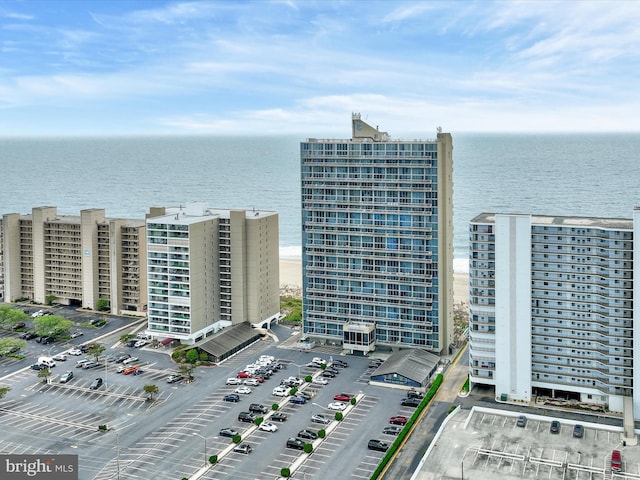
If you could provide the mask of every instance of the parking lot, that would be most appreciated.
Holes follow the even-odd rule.
[[[0,379],[0,384],[12,389],[0,403],[0,449],[3,453],[46,454],[79,454],[79,479],[138,478],[174,479],[193,476],[211,455],[222,455],[231,445],[231,439],[219,435],[220,429],[228,427],[236,429],[253,449],[249,455],[230,452],[200,478],[213,479],[276,478],[282,468],[300,464],[298,471],[310,478],[329,478],[339,471],[344,477],[368,479],[384,453],[367,449],[368,439],[375,438],[391,443],[396,437],[381,433],[391,415],[412,415],[414,408],[399,405],[405,392],[367,385],[371,370],[367,358],[339,357],[349,363],[335,378],[328,378],[328,385],[307,384],[302,388],[313,397],[303,405],[293,404],[286,398],[272,396],[272,390],[283,378],[318,373],[319,368],[306,366],[317,353],[282,348],[269,337],[249,347],[219,366],[196,368],[194,383],[179,382],[168,384],[165,379],[177,370],[167,351],[145,347],[136,349],[122,346],[117,342],[123,331],[103,336],[99,340],[106,348],[104,355],[125,351],[140,358],[136,363],[144,373],[135,376],[117,373],[117,363],[109,362],[89,370],[73,367],[78,357],[70,357],[52,369],[51,384],[45,383],[28,365],[32,358],[21,363],[1,363],[0,368],[11,371]],[[234,392],[237,386],[225,384],[228,377],[232,377],[263,354],[273,355],[288,367],[245,394],[238,403],[222,401],[224,396]],[[276,432],[261,431],[251,424],[238,421],[238,413],[246,411],[251,403],[260,403],[270,407],[275,403],[282,403],[281,411],[289,418],[284,422],[275,422],[279,428]],[[362,399],[347,412],[343,421],[325,426],[310,422],[313,414],[324,414],[333,418],[335,412],[327,409],[335,394],[344,392]],[[315,448],[311,455],[285,447],[287,438],[296,436],[301,429],[309,429],[316,432],[322,428],[329,432],[326,438],[313,441]],[[98,328],[71,342],[46,348],[52,355],[104,332]],[[143,387],[150,384],[157,385],[159,390],[152,403],[145,398]],[[68,370],[74,371],[74,378],[64,385],[59,382],[60,375]],[[95,377],[103,377],[104,385],[95,391],[88,388]],[[41,354],[45,348],[34,345],[33,357]],[[107,431],[100,431],[97,425],[108,425]],[[290,333],[280,327],[283,337]]]
[[[419,480],[450,478],[462,478],[478,480],[509,479],[561,479],[565,480],[636,479],[640,477],[640,452],[637,446],[628,446],[622,439],[622,428],[598,424],[598,416],[584,416],[584,420],[574,421],[553,417],[552,412],[547,416],[529,414],[525,409],[520,413],[491,409],[474,408],[470,410],[458,410],[448,418],[447,422],[424,461],[423,469],[412,478]],[[621,450],[623,463],[622,472],[611,472],[611,455],[613,450]],[[553,420],[560,423],[557,431],[552,426]],[[525,421],[518,422],[519,416],[525,416]]]

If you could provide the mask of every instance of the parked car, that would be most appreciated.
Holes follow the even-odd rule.
[[[275,388],[274,388],[272,392],[273,395],[276,396],[283,397],[288,395],[291,388],[287,387],[279,386]]]
[[[305,404],[306,402],[306,398],[302,396],[291,396],[289,401],[293,404]]]
[[[125,375],[133,374],[137,371],[138,371],[140,367],[138,366],[129,366],[124,369],[122,373]]]
[[[331,418],[321,414],[313,414],[311,418],[311,422],[315,423],[328,424],[332,421]]]
[[[70,338],[73,339],[83,335],[83,332],[79,330],[76,330],[70,334]]]
[[[305,445],[305,441],[299,438],[289,438],[286,442],[286,447],[301,450],[303,450]]]
[[[519,427],[523,428],[526,426],[527,422],[527,417],[522,415],[520,416],[519,416],[517,421],[516,424]]]
[[[270,418],[270,420],[275,421],[282,422],[287,420],[287,415],[281,412],[275,412]]]
[[[416,390],[409,390],[407,393],[407,397],[411,398],[415,398],[420,399],[424,398],[424,393]]]
[[[582,425],[578,424],[576,424],[573,429],[573,437],[576,438],[582,438],[584,433],[584,428]]]
[[[90,362],[92,360],[85,358],[84,359],[78,360],[76,361],[75,368],[83,368],[85,364]]]
[[[262,404],[252,403],[249,407],[250,412],[266,414],[269,410],[268,407]]]
[[[232,428],[224,428],[220,430],[219,435],[219,436],[228,437],[233,437],[239,433],[238,431]]]
[[[234,392],[238,394],[250,394],[252,390],[249,387],[245,386],[240,386],[236,388]]]
[[[248,454],[252,451],[252,447],[248,444],[247,443],[243,443],[236,446],[233,450],[234,452],[239,453]]]
[[[242,422],[250,423],[254,422],[257,417],[254,413],[248,412],[240,412],[238,416],[238,420]]]
[[[82,355],[83,352],[79,349],[77,348],[72,348],[67,352],[69,355],[76,356]]]
[[[322,385],[326,385],[330,382],[325,378],[323,377],[319,377],[315,379],[314,378],[313,383],[316,384]]]
[[[322,377],[329,378],[333,378],[337,375],[335,373],[329,370],[324,370],[322,374]]]
[[[166,382],[172,384],[172,383],[176,383],[181,381],[185,378],[181,375],[174,374],[167,377]]]
[[[48,367],[43,366],[39,364],[32,364],[30,368],[34,370],[38,370],[38,371]]]
[[[226,385],[240,385],[242,382],[242,380],[238,378],[233,377],[226,379]]]
[[[228,394],[223,397],[223,401],[228,402],[238,402],[240,401],[240,397],[238,394],[232,393],[233,394]]]
[[[31,339],[37,338],[37,334],[35,332],[31,331],[30,332],[26,332],[22,333],[19,337],[20,339],[29,340],[33,340]]]
[[[96,368],[101,365],[94,361],[87,361],[89,362],[85,362],[82,367],[84,369],[89,369]]]
[[[401,404],[403,406],[416,407],[420,405],[421,401],[420,399],[407,397],[407,398],[402,399]]]
[[[347,404],[343,402],[331,402],[333,403],[329,403],[327,408],[329,408],[331,410],[343,411],[344,410],[347,408]]]
[[[19,322],[14,325],[13,325],[12,329],[15,331],[25,328],[26,326],[25,322]]]
[[[317,433],[307,429],[302,429],[304,430],[299,431],[297,436],[300,438],[308,439],[310,440],[314,440],[318,438],[318,437]]]
[[[147,340],[142,340],[142,339],[135,342],[134,347],[136,348],[140,348],[148,344]]]
[[[259,429],[264,431],[273,432],[277,431],[278,430],[278,426],[270,422],[264,422],[260,424]]]
[[[622,471],[622,469],[621,454],[619,450],[613,450],[611,456],[611,460],[610,464],[612,472],[618,472]]]
[[[247,386],[259,386],[260,384],[260,382],[255,378],[247,378],[249,379],[245,379],[242,383]]]
[[[551,422],[550,429],[550,433],[555,434],[559,434],[560,432],[560,422],[556,420],[554,420]]]
[[[386,452],[388,448],[388,444],[387,443],[380,440],[374,439],[370,439],[368,442],[368,449],[373,450],[384,452]]]
[[[125,366],[126,365],[139,361],[139,358],[137,357],[130,357],[126,359],[122,362]]]
[[[342,368],[346,368],[348,367],[348,363],[339,359],[337,359],[333,361],[333,365],[335,365]]]
[[[405,425],[408,421],[407,417],[403,416],[394,416],[389,418],[389,423],[396,425]]]
[[[397,435],[401,432],[403,427],[392,425],[393,426],[388,426],[384,428],[382,433],[385,434],[393,435]]]
[[[60,383],[66,383],[74,377],[74,375],[72,371],[66,371],[65,373],[61,375],[60,379]]]
[[[349,402],[351,398],[351,395],[343,393],[340,393],[333,396],[334,400],[342,402]]]
[[[115,361],[117,362],[115,363],[122,363],[127,359],[131,357],[131,355],[126,353],[124,353],[117,356]]]
[[[252,378],[253,375],[249,372],[245,371],[242,371],[237,373],[237,378],[245,379],[246,378]]]
[[[92,389],[96,390],[102,386],[103,382],[102,378],[96,378],[91,384],[89,388]]]

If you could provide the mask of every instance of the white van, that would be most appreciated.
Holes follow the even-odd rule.
[[[43,365],[49,368],[55,367],[56,364],[54,360],[50,357],[39,357],[38,362],[39,365]]]
[[[136,338],[138,339],[145,340],[150,340],[152,339],[151,335],[149,335],[143,332],[140,332],[136,334]]]

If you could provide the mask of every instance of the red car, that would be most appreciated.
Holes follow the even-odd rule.
[[[334,400],[344,402],[349,402],[351,398],[351,396],[347,394],[342,393],[334,395]]]
[[[237,378],[252,378],[252,374],[246,371],[242,371],[237,374]]]
[[[396,425],[405,425],[408,421],[407,417],[403,416],[394,416],[389,419],[389,423]]]

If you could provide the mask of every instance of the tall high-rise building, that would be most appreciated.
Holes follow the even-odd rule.
[[[449,133],[438,131],[436,140],[394,140],[386,133],[366,123],[359,114],[352,114],[352,135],[350,139],[309,139],[301,144],[303,279],[303,330],[315,342],[342,346],[352,352],[366,353],[376,349],[419,348],[438,353],[449,346],[452,340],[453,308],[453,220],[452,139]]]
[[[146,310],[146,275],[144,263],[146,257],[145,226],[143,219],[127,219],[107,218],[103,209],[83,209],[79,216],[58,215],[56,207],[35,207],[30,215],[4,214],[2,220],[2,254],[3,288],[5,301],[27,299],[40,303],[54,302],[94,309],[101,303],[107,302],[111,313],[116,314],[137,312],[143,315]]]
[[[152,208],[147,217],[148,330],[153,336],[177,339],[188,344],[202,340],[224,327],[247,322],[255,326],[263,326],[279,316],[279,247],[278,216],[276,212],[213,209],[200,202],[191,202],[184,207]]]
[[[624,405],[632,399],[634,418],[640,418],[640,389],[633,387],[640,384],[640,370],[635,368],[636,346],[640,344],[640,329],[634,328],[634,319],[640,316],[640,302],[635,302],[640,286],[634,279],[640,263],[640,249],[635,244],[640,236],[640,210],[634,209],[633,219],[627,219],[482,213],[470,221],[470,318],[469,373],[471,382],[495,386],[496,396],[505,400],[530,402],[537,397],[561,398],[588,404],[602,405],[613,411],[631,411]]]

